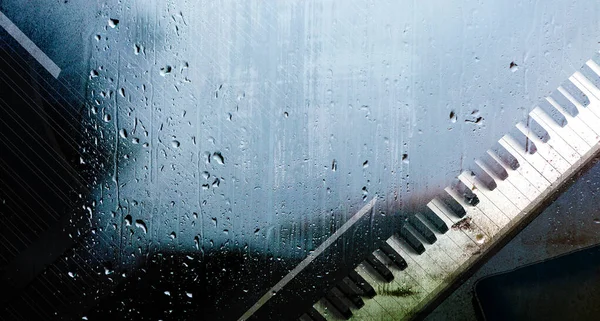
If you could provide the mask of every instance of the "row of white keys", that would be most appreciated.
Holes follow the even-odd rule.
[[[475,206],[466,204],[458,191],[450,187],[446,187],[445,191],[451,196],[463,207],[466,212],[466,216],[468,216],[484,231],[486,235],[490,237],[496,234],[501,228],[497,222],[507,220],[509,219],[501,213],[498,212],[498,210],[492,211],[490,205],[486,202],[482,202],[480,197],[478,195],[479,203]],[[468,187],[470,185],[464,184]],[[489,213],[493,215],[485,214]]]
[[[493,218],[497,225],[501,228],[507,225],[513,217],[521,211],[500,192],[498,190],[490,191],[475,177],[466,172],[462,172],[458,177],[463,183],[472,189],[474,193],[478,195],[480,202],[483,206],[487,206],[485,214]]]
[[[598,140],[598,135],[593,129],[589,127],[587,123],[583,121],[581,117],[573,117],[561,106],[551,97],[547,97],[546,100],[557,110],[566,118],[568,125],[574,130],[576,134],[580,137],[589,145],[595,144]]]
[[[379,281],[373,274],[372,276],[373,271],[369,271],[364,263],[360,263],[354,270],[367,281],[375,290],[377,294],[374,298],[368,299],[363,298],[365,305],[360,310],[365,309],[373,320],[385,320],[387,318],[391,320],[392,318],[388,310],[389,306],[394,306],[398,304],[398,302],[395,297],[389,296],[379,295],[380,291],[380,285],[385,282]],[[357,317],[353,317],[354,320],[361,320]]]
[[[518,161],[519,165],[519,169],[524,177],[535,177],[536,179],[530,181],[541,191],[545,190],[552,184],[556,181],[556,178],[552,179],[547,176],[543,173],[539,171],[532,165],[526,160],[525,160],[510,144],[500,144]],[[536,178],[543,177],[543,180]]]
[[[600,135],[600,110],[598,114],[594,113],[594,109],[588,108],[584,106],[578,101],[565,89],[561,86],[562,87],[558,87],[558,91],[569,101],[575,106],[579,114],[578,114],[577,118],[581,119],[585,123],[598,135]]]
[[[548,181],[536,171],[532,172],[536,176],[527,177],[521,172],[522,168],[513,169],[505,164],[495,152],[488,150],[487,154],[506,171],[508,176],[505,180],[509,182],[527,198],[532,202],[541,192],[540,188],[546,187],[550,185]]]
[[[496,174],[488,165],[483,162],[479,160],[475,160],[476,165],[482,168],[489,176],[493,178],[496,183],[497,187],[496,189],[505,196],[520,210],[524,210],[529,203],[530,205],[530,200],[524,195],[509,181],[507,179],[503,180],[499,177]]]
[[[449,248],[443,247],[450,244],[441,244],[444,242],[442,240],[438,240],[432,244],[430,244],[417,232],[410,226],[407,225],[406,227],[423,245],[425,249],[425,252],[419,255],[415,254],[426,259],[431,264],[436,264],[444,271],[451,273],[457,269],[458,265],[454,257],[458,253],[452,253]]]
[[[561,174],[568,170],[572,164],[575,164],[579,156],[568,144],[561,139],[551,136],[547,142],[544,142],[524,124],[520,122],[515,126],[536,145],[537,152],[553,166]]]
[[[453,231],[449,226],[449,230],[444,233],[441,233],[436,229],[419,213],[415,215],[423,222],[425,226],[429,228],[436,237],[439,244],[448,252],[453,254],[452,258],[456,261],[457,264],[461,264],[470,258],[472,251],[480,250],[474,243],[466,234],[462,233],[455,235],[457,233],[450,233]],[[469,252],[466,248],[474,250]],[[439,216],[439,215],[434,212],[432,213]]]
[[[477,219],[471,219],[470,227],[465,229],[457,228],[453,228],[452,226],[462,220],[454,215],[442,204],[436,199],[432,199],[427,205],[450,229],[444,234],[455,243],[462,251],[471,252],[475,252],[479,251],[481,246],[489,236],[478,224]]]
[[[385,254],[375,250],[374,256],[386,266],[387,266],[395,278],[391,282],[380,285],[381,291],[376,290],[378,295],[394,297],[398,302],[395,306],[386,307],[390,315],[394,316],[395,319],[402,319],[411,313],[418,301],[415,295],[418,293],[423,293],[417,281],[405,270],[401,271],[389,260]],[[397,290],[398,293],[392,293]],[[384,293],[387,291],[391,293]]]
[[[526,160],[527,162],[552,183],[558,180],[560,176],[560,172],[559,172],[550,164],[537,153],[532,154],[522,149],[520,145],[516,142],[514,138],[509,135],[504,135],[499,141],[500,145],[501,145],[507,150],[516,158],[516,153],[522,159]]]
[[[583,155],[590,149],[590,145],[586,143],[583,139],[576,134],[568,123],[563,127],[558,124],[548,115],[540,108],[536,107],[531,111],[529,115],[541,125],[550,135],[552,140],[553,135],[561,138],[571,146],[579,155]]]

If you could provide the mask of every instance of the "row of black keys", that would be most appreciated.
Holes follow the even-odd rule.
[[[349,302],[356,308],[360,308],[365,305],[361,297],[372,298],[377,294],[371,285],[355,271],[351,270],[347,278],[341,281],[325,295],[325,299],[331,304],[344,319],[348,319],[352,316],[352,312],[347,302]],[[414,216],[410,216],[406,221],[406,223],[395,236],[405,243],[408,247],[418,254],[424,253],[425,249],[424,245],[411,231],[411,229],[420,235],[427,243],[433,244],[437,239],[434,233],[418,218]],[[394,277],[392,272],[372,253],[364,260],[365,264],[371,267],[381,278],[387,282],[393,281]],[[400,270],[404,270],[407,266],[406,260],[385,241],[378,249]],[[432,211],[425,207],[421,212],[424,218],[437,230],[443,234],[450,228]],[[461,218],[466,215],[465,209],[449,195],[445,194],[437,198],[456,215]],[[323,316],[312,307],[306,314],[309,318],[315,321],[325,320]],[[464,197],[470,200],[469,204],[476,205],[478,202],[477,196],[473,194],[469,194]],[[410,230],[407,226],[411,226]]]

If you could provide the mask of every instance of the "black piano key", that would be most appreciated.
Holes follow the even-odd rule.
[[[348,278],[362,291],[362,295],[369,298],[373,298],[376,294],[376,293],[372,286],[361,276],[356,272],[356,271],[352,270],[349,273]]]
[[[346,297],[356,308],[360,308],[364,306],[364,302],[360,296],[359,292],[355,291],[352,287],[343,280],[342,281],[338,283],[337,288],[340,292],[346,296]]]
[[[424,253],[425,249],[423,244],[405,227],[402,227],[399,232],[395,234],[396,236],[407,243],[407,245],[417,253],[420,254]]]
[[[466,210],[450,195],[448,193],[444,192],[443,194],[438,197],[438,200],[446,206],[448,210],[449,210],[453,213],[459,218],[463,218],[466,214]]]
[[[410,216],[408,219],[408,224],[424,238],[427,242],[431,244],[436,243],[437,239],[435,235],[420,219],[415,216]]]
[[[512,169],[513,170],[517,170],[520,166],[520,165],[517,159],[508,151],[502,146],[498,143],[496,143],[490,151],[491,152],[497,156],[504,164],[506,166]]]
[[[474,178],[489,191],[493,191],[497,188],[497,184],[495,180],[486,172],[480,167],[476,165],[472,167],[471,176]],[[531,143],[530,148],[534,149],[533,143]]]
[[[384,242],[382,246],[380,248],[381,252],[385,254],[400,270],[404,270],[407,266],[407,262],[403,259],[401,255],[394,250],[387,242]]]
[[[426,207],[421,213],[426,220],[435,228],[442,234],[448,231],[449,229],[447,225],[445,223],[437,214],[433,212],[430,208]]]
[[[314,321],[326,321],[325,317],[322,316],[314,307],[310,307],[306,314]]]
[[[393,281],[394,277],[391,271],[380,261],[372,254],[370,254],[365,260],[368,264],[372,266],[375,271],[380,275],[381,275],[386,282],[390,282]]]
[[[584,107],[585,107],[589,106],[591,102],[590,101],[586,94],[579,89],[571,80],[568,80],[561,84],[563,88],[565,93],[569,95],[576,101],[582,105]]]
[[[325,297],[340,314],[346,321],[352,317],[352,313],[348,305],[336,294],[332,291],[329,291],[326,295]]]
[[[508,178],[508,173],[504,167],[488,154],[484,154],[480,159],[482,162],[484,164],[500,179],[504,181]],[[470,189],[466,189],[469,190],[470,192]]]

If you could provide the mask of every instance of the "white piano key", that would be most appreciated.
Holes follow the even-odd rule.
[[[500,229],[499,221],[508,221],[508,218],[496,208],[492,210],[487,202],[481,202],[481,198],[478,196],[480,202],[475,206],[470,205],[465,203],[459,192],[452,188],[446,187],[445,191],[453,197],[465,210],[467,214],[465,215],[472,218],[485,233],[486,235],[491,236],[497,233]],[[465,184],[469,189],[469,184]],[[490,216],[486,213],[492,214]]]
[[[462,172],[458,177],[464,184],[473,189],[473,191],[479,198],[481,204],[486,207],[485,214],[493,218],[498,227],[502,228],[508,224],[512,218],[516,216],[521,211],[507,199],[503,194],[496,190],[492,191],[489,190],[478,181],[476,177],[470,175],[466,172]]]
[[[531,201],[524,195],[507,179],[503,180],[498,177],[485,163],[479,160],[475,160],[475,163],[483,169],[489,175],[493,178],[497,185],[497,189],[511,201],[518,209],[523,210]]]
[[[568,123],[565,127],[562,127],[557,123],[538,106],[531,111],[529,115],[541,125],[544,129],[550,133],[551,139],[553,135],[557,135],[570,145],[575,151],[581,155],[583,155],[590,149],[590,145],[589,145],[578,136],[571,128]]]
[[[584,106],[578,101],[567,91],[562,87],[558,87],[558,91],[568,100],[575,106],[579,113],[577,117],[587,124],[597,135],[600,135],[600,113],[598,114],[594,113],[593,109],[588,108]]]
[[[525,177],[521,171],[523,169],[519,168],[515,170],[507,166],[503,163],[497,154],[492,151],[488,150],[488,155],[504,168],[508,175],[508,177],[506,180],[510,181],[521,193],[531,201],[533,201],[541,192],[539,188],[544,189],[551,184],[536,171],[531,172],[530,177]]]
[[[337,321],[340,319],[335,317],[335,315],[330,311],[334,308],[323,298],[313,304],[314,309],[326,319],[326,320],[331,321]]]
[[[537,149],[536,153],[546,160],[550,164],[561,174],[567,171],[576,160],[577,153],[567,145],[561,146],[560,144],[560,140],[549,139],[547,143],[538,138],[536,134],[530,131],[523,123],[519,122],[516,126],[525,136],[534,143]],[[566,159],[556,149],[566,151],[571,150],[565,154],[573,156],[570,161]]]
[[[586,62],[586,64],[587,66],[600,77],[600,66],[593,60],[591,59]]]
[[[590,128],[581,118],[572,116],[561,106],[551,97],[547,97],[546,100],[565,117],[571,129],[580,137],[590,146],[594,144],[598,141],[598,136],[595,131]]]
[[[526,163],[530,165],[537,171],[545,178],[550,182],[553,183],[560,177],[560,173],[558,173],[554,167],[549,164],[544,160],[539,158],[528,157],[524,157],[526,153],[519,147],[521,146],[516,145],[514,140],[508,139],[504,139],[509,136],[505,135],[504,137],[499,140],[499,143],[521,163]]]

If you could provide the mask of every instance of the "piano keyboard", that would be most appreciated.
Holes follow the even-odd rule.
[[[588,60],[582,69],[574,74],[530,112],[527,123],[520,122],[480,159],[476,160],[474,170],[461,173],[456,183],[446,188],[444,194],[433,199],[419,210],[398,231],[362,262],[300,318],[300,320],[391,320],[410,319],[438,298],[469,269],[512,231],[540,211],[554,192],[562,187],[600,151],[600,67],[596,61]]]

